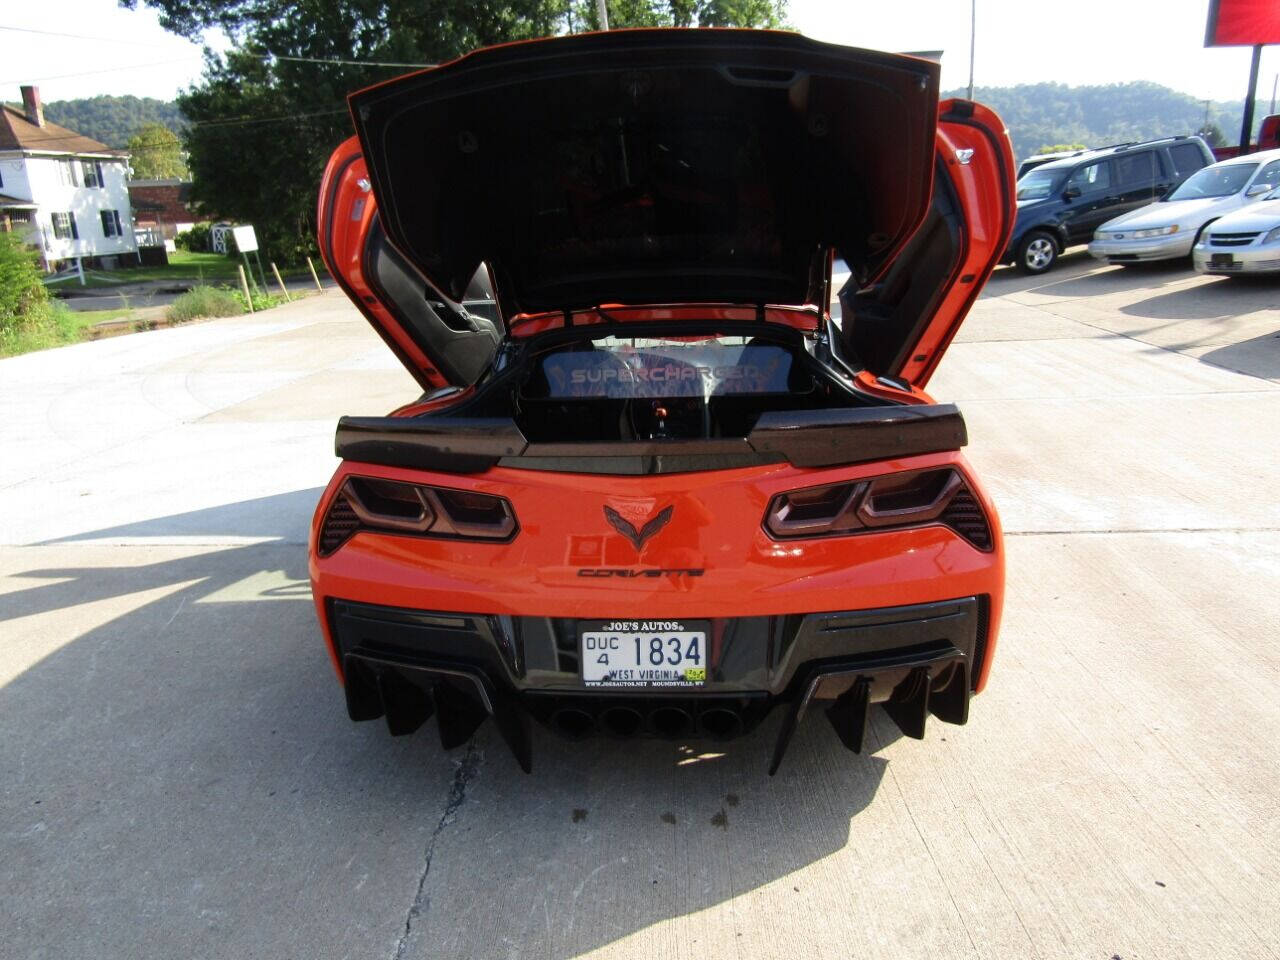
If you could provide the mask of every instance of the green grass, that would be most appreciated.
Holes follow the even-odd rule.
[[[11,356],[76,342],[83,339],[85,328],[93,322],[55,302],[39,305],[22,323],[0,330],[0,356]]]
[[[199,318],[221,317],[237,315],[245,312],[240,295],[224,289],[201,285],[177,297],[165,314],[171,322],[183,322]]]

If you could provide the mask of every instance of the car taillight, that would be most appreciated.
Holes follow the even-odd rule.
[[[991,531],[982,508],[958,471],[949,468],[889,475],[876,478],[795,490],[775,496],[770,503],[765,518],[765,529],[775,539],[795,539],[847,535],[935,523],[947,526],[979,549],[988,550],[992,547]]]
[[[349,477],[334,498],[326,514],[319,538],[319,551],[323,556],[332,553],[355,533],[362,530],[440,538],[507,542],[517,532],[517,523],[510,503],[502,497],[474,492],[365,477]]]

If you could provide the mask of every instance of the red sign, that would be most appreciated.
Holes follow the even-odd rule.
[[[1280,2],[1276,0],[1210,0],[1205,42],[1205,46],[1256,45],[1280,44]]]

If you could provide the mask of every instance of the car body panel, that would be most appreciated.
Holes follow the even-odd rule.
[[[927,279],[937,289],[927,315],[907,317],[896,329],[878,329],[875,372],[924,384],[998,256],[989,246],[1005,239],[1012,216],[1012,154],[1002,122],[988,109],[954,100],[942,105],[942,124],[930,116],[926,150],[913,145],[923,137],[911,121],[906,152],[889,150],[890,130],[877,130],[876,151],[860,146],[861,179],[868,195],[897,194],[900,201],[882,204],[867,234],[835,227],[840,218],[858,219],[851,196],[859,190],[811,189],[814,170],[835,159],[808,160],[804,169],[783,166],[776,189],[807,196],[791,239],[790,272],[763,281],[775,285],[746,291],[739,279],[720,283],[712,274],[669,277],[659,268],[631,272],[612,287],[604,276],[584,286],[556,280],[565,298],[550,301],[530,293],[540,273],[522,266],[515,278],[506,264],[520,261],[522,248],[489,247],[502,232],[499,216],[485,232],[460,241],[480,252],[453,262],[446,251],[412,252],[426,243],[412,225],[421,222],[398,207],[388,216],[385,198],[405,193],[398,180],[410,176],[385,157],[396,152],[396,117],[437,105],[459,84],[465,91],[495,71],[515,77],[494,88],[503,95],[529,71],[557,70],[568,53],[574,54],[571,79],[617,74],[629,59],[672,56],[672,42],[666,31],[629,31],[621,48],[618,39],[511,45],[496,64],[477,54],[441,68],[387,83],[351,98],[361,139],[344,142],[331,159],[320,196],[319,222],[322,253],[335,276],[424,388],[469,385],[487,365],[503,336],[522,336],[565,323],[598,322],[597,307],[607,307],[609,318],[626,317],[626,305],[679,312],[729,316],[744,311],[768,322],[820,324],[827,311],[830,262],[834,248],[853,261],[855,283],[870,285],[888,273],[907,246],[931,200],[935,167],[941,167],[961,197],[963,250],[953,271]],[[936,83],[933,66],[915,59],[841,48],[755,31],[717,31],[715,45],[696,37],[691,49],[715,76],[732,69],[732,56],[757,65],[752,70],[793,75],[784,90],[793,100],[803,94],[812,126],[813,102],[832,106],[889,109],[876,101],[824,99],[814,79],[823,67],[860,89],[880,77],[898,76],[890,103],[897,104]],[[492,269],[504,319],[491,324],[454,305],[465,274],[483,263]],[[732,104],[752,118],[760,111],[778,125],[776,90],[762,107],[753,100]],[[391,269],[405,294],[379,289],[377,274]],[[763,303],[735,304],[746,293],[771,296]],[[367,160],[371,142],[380,153],[381,165]],[[561,51],[551,57],[535,51],[546,45]],[[455,122],[429,112],[433,123]],[[838,214],[815,212],[834,203]],[[486,88],[479,104],[497,95]],[[885,168],[901,168],[889,182]],[[836,136],[822,128],[821,141]],[[842,86],[834,92],[855,96]]]
[[[871,275],[905,243],[928,207],[934,123],[922,105],[936,101],[937,65],[925,60],[817,43],[794,34],[732,30],[698,31],[633,30],[574,36],[481,50],[446,65],[381,84],[351,96],[353,117],[390,239],[437,288],[456,300],[481,262],[493,269],[504,314],[583,308],[601,304],[723,302],[803,304],[815,294],[814,255],[823,245],[839,247],[859,272]],[[875,149],[868,149],[864,124],[876,126]],[[811,188],[815,178],[828,184],[821,197]]]
[[[719,618],[891,607],[952,597],[984,595],[992,598],[989,652],[993,650],[1003,592],[1004,556],[995,510],[960,453],[952,452],[846,467],[811,470],[779,465],[703,473],[635,477],[547,473],[498,467],[475,477],[343,462],[324,494],[312,524],[310,569],[317,612],[325,625],[327,598],[355,599],[387,606],[486,614],[604,619],[623,618]],[[782,543],[769,537],[761,525],[771,497],[787,490],[896,472],[953,465],[963,471],[995,524],[993,550],[981,552],[945,527],[931,526]],[[320,559],[315,544],[329,504],[347,477],[367,475],[502,495],[511,501],[522,531],[510,544],[472,543],[361,532],[330,556]],[[609,523],[605,507],[639,518],[651,517],[671,505],[671,522],[639,550]],[[650,577],[582,576],[583,570],[704,570],[697,577],[674,573]],[[977,671],[978,690],[986,681],[991,653]],[[342,671],[327,625],[326,638],[335,669]],[[566,517],[565,501],[575,505]]]

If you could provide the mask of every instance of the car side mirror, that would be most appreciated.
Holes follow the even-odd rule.
[[[1247,197],[1256,197],[1269,192],[1273,189],[1273,185],[1263,184],[1259,183],[1249,187],[1245,195]]]
[[[1075,199],[1081,195],[1081,189],[1077,186],[1071,185],[1066,187],[1063,193],[1063,199],[1068,200]]]
[[[1154,192],[1156,196],[1163,196],[1167,193],[1169,189],[1167,185],[1157,185]]]

